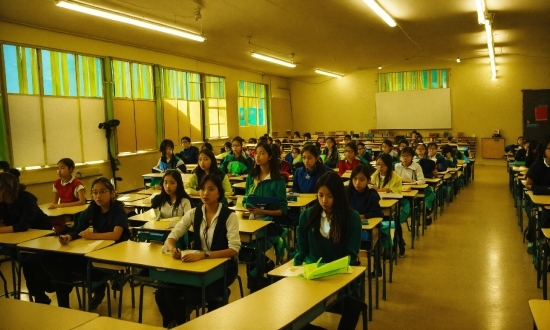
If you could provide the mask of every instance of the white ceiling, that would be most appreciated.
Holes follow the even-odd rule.
[[[486,61],[488,56],[484,26],[477,23],[475,0],[377,0],[397,22],[398,26],[391,28],[369,9],[362,0],[85,0],[89,3],[204,34],[207,40],[201,43],[87,15],[57,7],[54,0],[0,0],[0,20],[12,22],[153,49],[268,74],[291,78],[316,76],[312,71],[318,68],[347,75],[358,70],[386,66],[415,58],[438,59],[453,61],[458,57],[464,60],[480,58]],[[486,0],[486,9],[494,14],[495,43],[497,58],[503,54],[514,54],[550,58],[550,0]],[[292,69],[261,61],[250,56],[251,50],[287,60],[292,52],[297,67]],[[202,18],[196,21],[194,17],[200,8]]]

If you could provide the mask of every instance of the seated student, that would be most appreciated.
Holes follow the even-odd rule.
[[[445,157],[437,153],[438,149],[438,145],[434,142],[432,142],[428,144],[428,154],[427,158],[435,162],[436,166],[436,170],[439,172],[443,172],[447,170],[447,166],[446,162]],[[438,174],[434,172],[434,176]]]
[[[457,166],[457,159],[452,147],[450,145],[446,144],[447,145],[442,146],[442,155],[443,155],[445,159],[445,163],[448,169],[449,168],[456,168]]]
[[[372,174],[371,180],[374,191],[401,194],[402,192],[402,180],[400,176],[393,171],[393,162],[392,157],[388,154],[380,154],[376,162],[377,170]],[[403,233],[401,225],[401,222],[396,224],[395,231],[396,235],[401,239],[398,241],[399,249],[399,256],[404,257],[405,255],[405,242],[403,238]]]
[[[274,139],[273,141],[273,145],[274,143],[279,149],[279,153],[281,157],[284,153],[284,151],[282,145],[281,140],[278,139]]]
[[[10,166],[9,162],[5,161],[0,161],[0,172],[8,172],[10,168]]]
[[[224,150],[226,150],[217,156],[221,158],[223,158],[222,159],[226,157],[229,153],[232,153],[232,146],[231,142],[228,141],[224,143]]]
[[[211,144],[207,142],[206,143],[205,142],[201,148],[201,150],[207,149],[211,151],[213,151],[213,147],[212,144]]]
[[[69,158],[62,158],[57,164],[57,171],[59,178],[55,181],[53,185],[54,199],[53,203],[49,205],[49,209],[68,207],[86,204],[85,189],[83,183],[72,175],[75,167],[74,161]]]
[[[36,197],[25,190],[25,185],[19,183],[17,178],[9,172],[0,172],[0,220],[3,224],[0,228],[0,236],[5,233],[22,232],[32,229],[40,229],[47,230],[51,229],[52,225],[49,219],[38,206]],[[36,303],[50,304],[51,300],[45,293],[45,291],[52,292],[54,291],[49,277],[40,264],[40,254],[21,254],[22,260],[22,270],[25,277],[28,291]],[[16,258],[15,249],[11,258]]]
[[[351,142],[346,144],[344,151],[345,159],[340,161],[338,164],[339,171],[339,175],[342,176],[346,171],[351,170],[356,166],[361,164],[361,161],[356,157],[357,155],[357,147],[354,142]]]
[[[181,144],[183,147],[182,151],[178,154],[179,158],[186,164],[197,164],[198,160],[198,155],[199,151],[198,147],[191,145],[191,139],[187,136],[185,136],[181,138]]]
[[[538,142],[535,140],[529,140],[528,144],[528,148],[526,154],[525,160],[525,164],[524,166],[529,168],[538,157],[537,158],[538,146]]]
[[[357,142],[358,156],[359,158],[363,164],[369,164],[372,159],[372,157],[368,150],[367,150],[365,145],[363,142],[359,142],[358,144]]]
[[[127,216],[122,202],[116,200],[116,194],[114,188],[109,179],[102,176],[93,181],[91,188],[92,200],[89,206],[79,217],[75,225],[68,234],[59,236],[59,242],[63,245],[80,238],[91,240],[113,240],[117,243],[128,240],[130,236]],[[88,262],[84,255],[75,255],[59,253],[44,253],[41,259],[42,265],[50,275],[55,287],[59,307],[70,308],[69,295],[73,288],[72,281],[75,272],[85,274]],[[106,283],[95,288],[90,308],[92,310],[96,309],[103,299],[105,295]],[[99,270],[92,270],[92,280],[100,280],[104,273]],[[91,224],[94,231],[88,230]]]
[[[401,139],[398,144],[398,148],[397,157],[400,157],[401,153],[404,148],[409,146],[409,143],[407,139]]]
[[[321,258],[321,263],[328,263],[347,256],[352,264],[357,261],[361,240],[361,222],[359,214],[355,210],[351,209],[345,195],[343,182],[335,172],[329,171],[318,179],[315,189],[318,197],[313,206],[302,212],[299,219],[299,224],[296,232],[298,244],[298,249],[294,261],[294,265],[308,264],[317,262]],[[345,307],[342,311],[342,315],[338,326],[339,330],[355,329],[363,304],[348,297],[344,302]],[[358,296],[359,290],[359,285],[352,285],[351,289],[354,296]]]
[[[302,158],[304,167],[299,168],[295,171],[293,181],[292,192],[303,193],[315,193],[315,185],[320,176],[332,169],[325,165],[320,161],[318,149],[312,145],[306,145],[302,151]]]
[[[230,176],[237,176],[249,173],[252,166],[252,160],[243,150],[243,141],[239,137],[235,137],[232,142],[233,153],[229,153],[224,159],[220,167],[222,171]]]
[[[273,157],[276,158],[280,166],[279,168],[281,173],[285,179],[287,183],[290,179],[290,175],[292,171],[291,169],[291,165],[287,162],[286,161],[281,159],[278,146],[274,144],[270,144],[273,152]]]
[[[190,194],[198,195],[198,186],[204,176],[208,174],[215,174],[219,176],[222,181],[223,186],[225,194],[222,200],[223,203],[227,203],[226,197],[232,196],[232,189],[230,181],[228,176],[217,167],[215,158],[213,153],[209,150],[202,149],[199,154],[199,159],[198,166],[193,170],[193,174],[189,180],[184,186],[188,190]]]
[[[326,146],[323,151],[321,155],[325,155],[324,164],[330,168],[334,168],[338,167],[338,164],[340,160],[340,157],[338,152],[338,148],[334,138],[332,137],[327,137],[326,140]]]
[[[162,154],[162,155],[154,169],[158,170],[161,173],[169,169],[176,169],[182,172],[182,173],[186,173],[186,167],[183,160],[177,156],[173,154],[174,150],[174,142],[168,139],[164,139],[161,143],[159,150]]]
[[[303,136],[304,142],[309,141],[311,141],[311,134],[308,132],[304,133]]]
[[[243,199],[243,205],[249,209],[251,214],[251,219],[263,219],[277,222],[287,215],[288,211],[286,193],[286,183],[279,169],[279,165],[277,160],[273,155],[273,149],[266,143],[261,143],[256,148],[256,164],[247,177],[245,187],[245,196]],[[274,246],[276,255],[277,261],[281,262],[284,256],[285,244],[284,238],[286,235],[280,226],[272,224],[268,227],[267,232],[268,247]],[[273,205],[268,205],[263,209],[247,202],[250,196],[270,197],[274,197],[278,198],[278,203]],[[252,282],[249,278],[249,286],[255,287]]]
[[[376,190],[370,188],[369,185],[372,173],[370,165],[359,165],[353,169],[350,179],[350,184],[345,187],[346,195],[352,209],[353,209],[359,213],[362,220],[378,217],[383,218],[383,212],[379,204],[380,196]],[[362,248],[367,250],[367,246],[363,246],[363,242],[373,239],[368,237],[368,233],[362,231]],[[378,276],[382,276],[382,271],[379,263],[376,260],[375,265],[378,269]],[[371,277],[375,277],[376,272],[372,271]]]
[[[297,131],[295,131],[293,135],[293,139],[301,139],[300,133]]]
[[[521,136],[520,135],[517,139],[517,140],[516,144],[506,145],[504,151],[510,154],[514,155],[517,151],[518,150],[522,148],[524,142],[524,138]]]
[[[184,187],[181,174],[175,170],[169,170],[164,173],[162,181],[162,189],[159,195],[154,196],[151,203],[151,208],[159,210],[158,216],[160,219],[176,217],[181,217],[188,211],[191,209],[191,199],[185,190]]]
[[[343,141],[345,144],[350,143],[352,142],[352,138],[350,134],[346,134],[344,137]]]
[[[394,150],[393,149],[393,145],[391,141],[389,140],[384,140],[381,145],[381,153],[379,154],[389,154],[392,159],[392,162],[398,162],[398,153]]]
[[[304,164],[302,160],[300,149],[297,147],[293,147],[291,153],[287,154],[288,155],[284,158],[287,162],[288,160],[291,165],[292,173],[295,173],[297,169],[298,169],[304,166]],[[290,162],[289,160],[290,157]]]
[[[272,137],[268,136],[267,137],[267,143],[271,145],[272,143],[273,145],[273,141],[274,141]]]
[[[516,161],[525,161],[527,153],[527,149],[529,145],[529,141],[527,140],[523,140],[523,142],[521,146],[519,146],[515,153],[514,157]]]
[[[437,177],[438,173],[435,162],[428,158],[428,155],[425,144],[418,144],[416,150],[417,156],[414,157],[413,161],[418,163],[422,169],[423,174],[425,178],[432,178]],[[428,187],[424,189],[424,202],[426,209],[426,225],[431,225],[432,221],[431,212],[432,214],[433,203],[435,199],[435,194],[432,187],[428,185]]]
[[[416,140],[418,135],[420,134],[415,130],[414,129],[411,133],[412,140]]]
[[[229,287],[237,277],[238,269],[236,258],[241,246],[239,234],[239,222],[235,213],[220,202],[224,196],[224,190],[221,179],[215,174],[210,173],[204,176],[200,182],[198,187],[203,205],[187,212],[172,230],[165,242],[163,250],[170,251],[172,258],[180,259],[184,262],[194,262],[202,259],[217,258],[231,258],[231,260],[225,263],[225,277],[217,280],[207,286],[205,290],[205,298],[208,304],[209,312],[221,306],[219,302],[213,299],[224,295],[224,290],[229,291]],[[165,288],[159,288],[155,295],[155,300],[163,319],[163,327],[177,326],[186,322],[185,306],[195,306],[202,302],[202,293],[200,287],[185,285],[178,285],[179,289]],[[176,242],[188,232],[192,225],[195,233],[201,233],[194,242],[193,249],[198,252],[183,254],[176,246]]]
[[[417,147],[420,142],[421,144],[421,140],[412,140],[410,144],[410,147],[414,150],[416,150],[416,146]]]

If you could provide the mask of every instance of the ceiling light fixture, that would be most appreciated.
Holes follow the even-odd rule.
[[[316,73],[332,77],[337,78],[341,78],[344,76],[342,75],[336,74],[331,72],[325,71],[318,69],[315,70]]]
[[[364,0],[365,3],[378,15],[391,27],[395,27],[396,23],[390,15],[374,0]]]
[[[379,66],[378,69],[381,70],[382,68],[382,66]]]
[[[480,25],[485,24],[486,14],[485,0],[475,0],[476,4],[477,11],[478,17],[478,22]]]
[[[113,11],[94,6],[89,4],[79,3],[71,1],[57,1],[56,5],[60,7],[99,17],[117,21],[153,30],[177,36],[182,37],[201,42],[205,41],[205,38],[197,34],[186,31],[144,19]]]
[[[494,44],[492,26],[490,21],[489,20],[485,20],[485,27],[487,39],[487,43],[491,65],[492,79],[496,79],[496,66],[495,59]]]
[[[256,58],[266,61],[281,65],[292,68],[296,67],[297,66],[293,63],[281,60],[276,58],[261,54],[252,52],[251,55]]]
[[[461,61],[460,57],[457,57],[456,62],[458,63],[462,62]]]

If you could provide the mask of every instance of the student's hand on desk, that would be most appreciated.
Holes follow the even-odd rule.
[[[85,230],[79,233],[80,238],[81,237],[87,239],[94,239],[94,233],[88,230]]]
[[[435,177],[437,177],[438,173],[437,169],[434,169],[433,172],[432,172]]]
[[[181,250],[175,247],[174,246],[171,250],[171,252],[172,258],[176,259],[179,260],[177,259],[182,259],[181,256]]]
[[[53,209],[58,208],[59,204],[53,204],[53,203],[49,205],[48,208],[49,209]]]
[[[198,252],[200,253],[188,253],[186,254],[181,258],[182,262],[191,262],[198,261],[204,259],[205,259],[205,254],[202,252]]]
[[[264,215],[264,210],[263,210],[260,208],[252,207],[254,208],[248,208],[248,209],[251,214],[258,215]]]
[[[60,244],[65,245],[72,240],[72,237],[69,235],[61,235],[60,234],[59,239]]]
[[[372,189],[374,189],[379,192],[390,192],[392,191],[388,188],[379,188],[375,187]]]

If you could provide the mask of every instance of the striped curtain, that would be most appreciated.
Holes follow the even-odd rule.
[[[45,50],[41,50],[42,62],[42,72],[44,95],[58,96],[75,97],[77,96],[76,70],[75,55],[67,53]]]
[[[78,62],[79,82],[79,96],[88,97],[96,97],[100,98],[103,96],[102,91],[102,72],[101,59],[87,56],[77,55]]]
[[[39,87],[38,64],[37,50],[33,48],[18,46],[3,44],[4,65],[6,77],[7,92],[17,94],[38,95],[40,90]]]
[[[196,73],[187,73],[188,80],[187,81],[188,85],[188,89],[187,100],[192,100],[196,101],[201,100],[201,81],[200,74]]]
[[[114,86],[114,97],[119,98],[131,98],[132,96],[131,90],[130,67],[130,63],[125,61],[112,60],[112,71]]]
[[[432,70],[425,70],[402,72],[386,73],[382,73],[378,75],[379,92],[409,91],[414,90],[420,90],[444,88],[448,88],[448,69],[434,69]]]
[[[136,63],[132,63],[132,95],[134,99],[143,99],[152,100],[154,95],[153,92],[152,66],[151,65]]]
[[[266,85],[243,81],[239,81],[239,122],[240,126],[264,126],[266,123],[267,103],[266,99],[267,91],[267,87]]]

